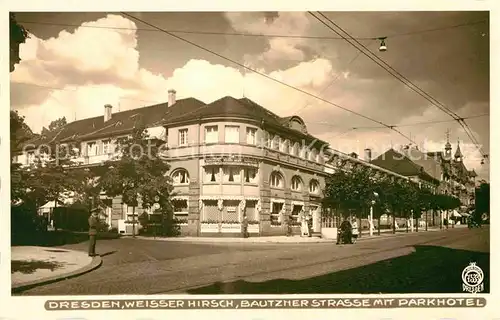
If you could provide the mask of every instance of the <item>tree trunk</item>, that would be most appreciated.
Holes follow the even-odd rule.
[[[133,206],[132,224],[133,230],[132,228],[133,234],[133,238],[135,238],[135,206]]]
[[[379,215],[378,220],[378,234],[380,237],[381,232],[380,227],[381,218]]]
[[[396,217],[395,212],[392,216],[392,220],[393,234],[397,233],[396,232],[396,219],[395,219]]]
[[[425,224],[426,222],[425,227],[425,231],[428,231],[428,215],[429,211],[426,211],[426,215]]]
[[[358,225],[359,236],[357,237],[361,238],[362,234],[362,219],[360,216],[359,220]]]
[[[419,230],[419,219],[417,215],[416,222],[416,232],[420,231]]]

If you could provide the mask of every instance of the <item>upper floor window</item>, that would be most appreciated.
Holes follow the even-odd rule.
[[[309,158],[307,158],[311,161],[316,161],[317,159],[317,153],[315,149],[311,149],[309,154]]]
[[[97,155],[97,143],[95,142],[88,142],[87,145],[87,156],[93,156]]]
[[[309,159],[310,150],[306,147],[304,147],[302,151],[302,157],[307,160],[308,159]]]
[[[251,128],[247,127],[246,132],[246,143],[249,144],[255,145],[257,143],[257,139],[256,135],[257,133],[257,129],[255,128]]]
[[[272,148],[272,142],[274,138],[274,135],[268,132],[266,135],[266,145],[264,145],[268,148]]]
[[[111,147],[112,146],[111,141],[112,140],[105,140],[102,142],[102,146],[103,154],[105,154],[112,153],[113,151]]]
[[[294,142],[296,143],[293,143],[290,149],[290,154],[295,155],[293,156],[298,156],[299,154],[300,148],[300,144],[298,142]]]
[[[300,177],[296,176],[292,177],[291,185],[291,189],[294,191],[301,191],[302,189],[302,181]]]
[[[313,194],[318,194],[320,189],[319,182],[316,180],[311,180],[309,186],[309,192]]]
[[[207,166],[204,168],[205,174],[205,182],[219,182],[220,180],[220,176],[219,167],[215,166]]]
[[[279,149],[281,152],[285,152],[286,154],[288,152],[289,140],[282,138],[280,138],[280,142]]]
[[[175,185],[184,184],[188,184],[189,182],[189,176],[188,172],[184,169],[179,169],[175,171],[174,171],[172,175],[173,183]]]
[[[218,141],[218,126],[214,125],[216,126],[206,126],[205,129],[205,143],[217,143]]]
[[[27,164],[31,164],[34,163],[35,159],[35,152],[33,151],[29,151],[31,152],[28,152],[26,157],[27,163]]]
[[[227,125],[229,126],[225,126],[225,142],[228,143],[239,143],[240,141],[239,130],[239,126],[231,126]]]
[[[188,144],[188,129],[180,129],[179,132],[179,146],[184,146]]]
[[[225,167],[223,168],[224,176],[224,182],[239,182],[241,181],[240,176],[240,168],[238,167],[234,167],[228,166],[230,167]]]
[[[258,171],[257,168],[245,168],[244,170],[245,178],[245,182],[248,183],[257,183],[258,175],[257,176]]]
[[[272,140],[272,144],[271,148],[274,149],[279,149],[280,145],[281,138],[277,135],[275,135]]]
[[[284,181],[283,177],[280,173],[275,171],[271,175],[270,183],[271,187],[276,188],[284,188]]]

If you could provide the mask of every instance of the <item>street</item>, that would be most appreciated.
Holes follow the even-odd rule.
[[[489,292],[489,226],[479,229],[455,228],[441,231],[413,233],[400,236],[391,236],[362,240],[353,245],[337,245],[330,243],[272,244],[262,243],[209,243],[197,244],[193,243],[134,239],[129,238],[98,241],[97,251],[103,258],[103,265],[96,270],[78,277],[30,289],[19,295],[98,295],[121,294],[168,294],[177,293],[200,294],[220,294],[338,293],[462,293],[462,270],[472,262],[476,262],[485,274],[485,292]],[[86,250],[87,242],[63,246],[69,249]]]

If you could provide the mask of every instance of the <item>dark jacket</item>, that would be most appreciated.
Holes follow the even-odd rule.
[[[92,215],[91,215],[88,220],[89,226],[89,235],[97,235],[97,230],[99,222],[98,218],[97,218]]]

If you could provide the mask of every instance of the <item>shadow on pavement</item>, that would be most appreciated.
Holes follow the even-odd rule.
[[[48,247],[61,246],[71,244],[76,244],[85,242],[89,240],[89,236],[87,232],[81,232],[63,231],[59,230],[57,231],[35,232],[24,233],[11,236],[11,246],[39,246]],[[119,235],[109,235],[106,233],[97,235],[99,240],[111,240],[117,238]]]
[[[209,286],[188,290],[188,294],[263,294],[350,293],[462,293],[462,271],[471,262],[475,262],[484,271],[484,293],[489,293],[489,274],[490,264],[489,253],[460,250],[434,246],[415,246],[415,252],[409,255],[395,258],[360,267],[301,280],[279,279],[255,283],[242,280],[228,283],[217,282]]]

